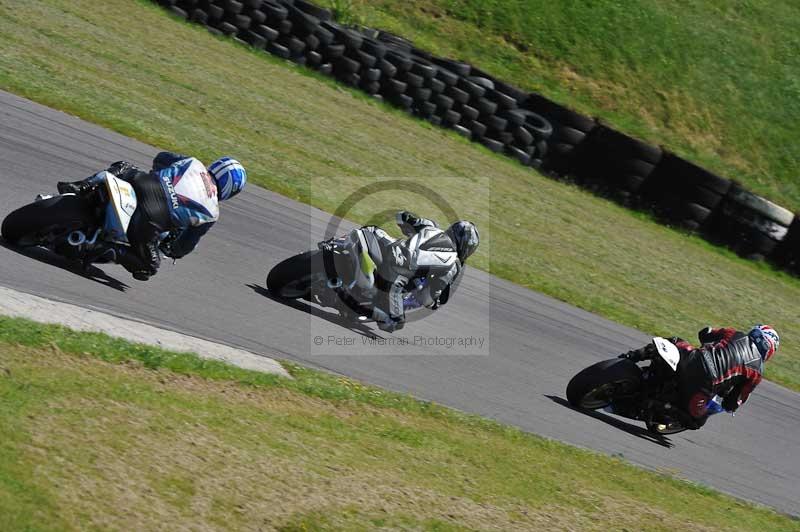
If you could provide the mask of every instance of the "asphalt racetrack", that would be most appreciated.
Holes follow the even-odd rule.
[[[265,289],[266,272],[280,260],[311,247],[322,238],[331,219],[328,214],[251,185],[243,194],[223,205],[221,219],[193,255],[174,264],[166,260],[158,276],[143,284],[134,280],[118,265],[101,265],[85,276],[58,258],[42,253],[22,253],[0,246],[0,285],[146,322],[265,355],[295,361],[518,426],[524,430],[619,457],[648,468],[662,470],[795,515],[800,514],[800,395],[765,381],[737,416],[717,415],[701,431],[678,434],[661,441],[649,436],[643,425],[600,413],[591,416],[566,407],[565,385],[581,368],[647,342],[646,335],[471,268],[453,301],[425,320],[412,322],[394,336],[379,332],[377,342],[370,327],[344,328],[333,313],[300,303],[291,306],[270,298]],[[148,166],[157,149],[12,95],[0,91],[0,217],[32,200],[38,192],[55,193],[56,180],[83,178],[117,160],[126,159]]]

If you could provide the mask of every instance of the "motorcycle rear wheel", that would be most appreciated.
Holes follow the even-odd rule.
[[[635,394],[641,386],[641,371],[636,364],[626,359],[612,359],[597,363],[584,369],[573,377],[568,384],[566,392],[569,403],[575,407],[593,410],[604,408],[610,404],[616,396]]]
[[[93,224],[93,217],[88,211],[85,201],[74,195],[62,195],[29,204],[18,209],[9,214],[3,221],[1,231],[4,239],[8,242],[21,247],[30,247],[49,243],[67,235],[71,231],[88,227]]]
[[[322,254],[321,250],[312,250],[289,258],[281,262],[271,269],[266,280],[267,286],[270,292],[282,298],[291,299],[303,298],[309,296],[314,283],[325,274],[321,272]]]

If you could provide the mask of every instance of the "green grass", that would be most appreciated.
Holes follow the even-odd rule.
[[[0,520],[0,530],[126,530],[203,529],[358,530],[372,529],[455,530],[497,529],[664,530],[797,530],[800,522],[667,475],[643,471],[621,461],[540,438],[500,424],[341,378],[289,364],[292,380],[248,371],[182,354],[23,320],[0,317]]]
[[[795,174],[800,161],[800,147],[795,140],[800,134],[800,41],[797,30],[800,6],[795,0],[728,1],[642,0],[551,1],[545,0],[352,0],[346,12],[353,18],[372,26],[388,28],[443,56],[462,58],[501,78],[543,94],[654,143],[662,145],[721,174],[739,180],[753,190],[795,211],[800,210],[800,183]]]
[[[286,63],[208,34],[202,27],[180,23],[149,2],[122,0],[4,0],[0,5],[0,87],[162,147],[193,154],[206,161],[230,152],[246,163],[253,182],[333,212],[352,191],[384,175],[433,188],[462,216],[474,220],[481,229],[483,244],[471,263],[497,275],[650,333],[691,338],[705,324],[746,327],[756,322],[773,323],[783,336],[782,350],[767,370],[767,377],[800,391],[799,281],[763,265],[745,261],[700,239],[677,232],[574,187],[558,183],[471,144],[452,133],[438,129]],[[423,195],[386,192],[356,205],[348,217],[363,223],[389,208],[409,207],[444,222],[446,216]]]

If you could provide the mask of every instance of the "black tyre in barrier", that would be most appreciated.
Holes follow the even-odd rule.
[[[377,60],[376,56],[371,55],[360,49],[359,50],[349,51],[348,56],[357,61],[365,68],[372,68],[376,66]]]
[[[242,3],[236,0],[222,0],[220,3],[221,7],[225,10],[226,13],[233,14],[240,14],[244,7]]]
[[[288,14],[288,11],[286,7],[275,1],[271,0],[264,0],[259,9],[266,14],[268,21],[277,23],[287,18]]]
[[[477,119],[480,113],[477,109],[469,105],[461,104],[457,106],[456,105],[455,110],[460,113],[463,119],[467,121],[472,121]]]
[[[497,103],[500,109],[507,110],[515,109],[517,106],[517,100],[510,96],[495,89],[493,89],[487,92],[487,98]]]
[[[377,37],[377,39],[391,47],[409,53],[413,47],[413,43],[409,40],[386,31],[379,30]]]
[[[512,133],[518,146],[526,147],[534,143],[534,137],[532,133],[525,128],[520,126],[513,127]]]
[[[482,115],[493,115],[497,110],[497,104],[485,98],[479,98],[474,101],[474,107],[477,108]]]
[[[319,40],[321,46],[327,46],[333,43],[335,37],[333,33],[326,29],[320,26],[318,26],[313,33]]]
[[[320,50],[325,60],[329,61],[333,61],[340,58],[344,56],[346,49],[345,45],[340,43],[334,43],[324,47]]]
[[[395,94],[388,97],[389,102],[408,111],[413,107],[414,101],[411,97],[405,94]]]
[[[471,133],[470,129],[462,125],[458,124],[451,127],[457,133],[463,137],[467,138],[471,138]]]
[[[526,120],[526,115],[530,113],[529,111],[513,110],[503,110],[497,113],[500,116],[508,120],[508,122],[514,126],[523,126]]]
[[[366,36],[362,36],[362,43],[361,50],[379,59],[383,59],[386,55],[387,49],[385,44],[375,39]]]
[[[771,260],[783,268],[795,274],[800,274],[800,219],[796,215],[795,218],[790,226],[785,236],[770,256]]]
[[[541,140],[546,140],[550,139],[553,133],[553,127],[549,120],[539,114],[529,111],[525,111],[523,112],[525,119],[523,126],[524,128],[528,129],[535,138]]]
[[[397,68],[399,73],[403,73],[407,72],[411,69],[412,63],[411,57],[406,53],[391,49],[388,49],[385,58]]]
[[[486,91],[490,91],[494,90],[494,82],[490,79],[486,77],[472,75],[467,78],[472,83],[481,87]]]
[[[222,21],[217,25],[217,29],[223,34],[227,36],[235,35],[238,31],[238,28],[232,24],[226,21]]]
[[[288,48],[282,45],[277,42],[269,42],[266,47],[267,51],[272,54],[285,59],[289,59],[291,53]]]
[[[471,99],[478,99],[483,97],[486,91],[484,87],[476,84],[465,78],[460,78],[457,85],[458,88],[467,93],[468,93]]]
[[[444,126],[452,127],[458,125],[461,119],[461,115],[457,112],[451,109],[445,112],[442,117]]]
[[[310,67],[316,69],[322,64],[323,60],[322,56],[319,52],[315,51],[306,51],[306,64]]]
[[[251,26],[257,26],[265,23],[267,18],[265,13],[257,9],[250,9],[246,11],[243,14],[250,18],[251,22]]]
[[[245,41],[253,47],[257,49],[263,49],[267,43],[267,39],[261,35],[251,30],[246,30],[248,31],[243,32],[242,37]]]
[[[331,21],[320,22],[319,26],[326,30],[334,34],[334,42],[339,42],[345,45],[349,49],[355,50],[360,49],[363,41],[363,37],[358,32],[351,30]]]
[[[281,35],[289,35],[293,33],[293,25],[292,21],[288,19],[285,19],[277,22],[276,27]]]
[[[376,82],[380,79],[381,75],[381,70],[374,68],[361,68],[361,74],[362,78],[368,82],[373,83],[371,82]],[[379,91],[375,90],[373,93]]]
[[[237,15],[229,15],[225,17],[225,20],[234,26],[240,31],[243,32],[249,29],[251,25],[251,19],[245,15],[239,14]]]
[[[399,77],[405,81],[411,87],[415,88],[419,88],[424,86],[424,78],[418,75],[411,72],[406,72],[399,76]]]
[[[565,175],[571,173],[573,164],[580,157],[581,148],[587,133],[591,132],[597,125],[593,119],[580,114],[566,107],[556,103],[537,93],[531,93],[523,100],[518,100],[521,108],[535,112],[545,118],[553,127],[553,133],[548,141],[549,151],[547,158],[542,161],[542,168],[546,171],[558,175]]]
[[[451,86],[445,90],[445,94],[452,98],[456,102],[460,104],[466,104],[469,102],[470,96],[467,92],[455,86]]]
[[[275,29],[271,27],[264,25],[259,25],[253,29],[254,32],[262,36],[266,41],[271,42],[276,40],[281,34]]]
[[[361,66],[357,61],[348,57],[344,56],[337,59],[334,63],[335,71],[337,75],[340,73],[345,74],[352,74],[358,72]]]
[[[211,4],[207,7],[206,11],[208,15],[208,22],[215,24],[221,20],[225,14],[224,9],[220,6]]]
[[[580,183],[591,189],[614,197],[619,190],[638,196],[639,189],[652,172],[654,167],[660,162],[662,155],[661,149],[603,125],[595,129],[585,138],[579,160],[574,161],[572,171]],[[628,188],[634,181],[627,178],[631,176],[642,177],[636,190]]]
[[[454,86],[458,82],[459,76],[455,73],[440,66],[438,66],[436,74],[436,79],[441,80],[447,87]]]
[[[290,35],[283,35],[276,41],[280,44],[288,48],[292,55],[296,55],[300,54],[304,51],[306,46],[305,42],[294,36]]]
[[[443,93],[446,88],[446,84],[440,80],[435,78],[426,79],[425,86],[429,88],[436,94]]]
[[[712,240],[726,244],[742,256],[759,259],[770,255],[777,249],[778,245],[787,235],[794,218],[793,213],[753,193],[734,183],[718,207],[704,231]]]
[[[313,32],[320,24],[320,20],[317,18],[305,12],[294,5],[287,3],[288,17],[292,22],[294,27],[305,32]]]
[[[332,13],[330,10],[323,8],[305,0],[294,0],[294,6],[300,9],[321,21],[329,21],[333,19]]]
[[[380,69],[382,73],[383,77],[392,78],[396,75],[398,70],[396,66],[387,60],[383,58],[377,62],[376,67]]]
[[[168,11],[173,15],[183,19],[187,19],[189,17],[188,16],[187,12],[180,8],[175,6],[171,6]]]
[[[482,144],[492,151],[496,153],[503,153],[505,146],[502,142],[486,137],[479,139]]]
[[[470,122],[468,127],[472,133],[473,139],[478,139],[483,138],[487,130],[487,126],[480,122],[474,120]]]
[[[305,44],[305,48],[306,52],[314,51],[317,50],[320,45],[320,41],[318,37],[312,33],[305,36],[302,39]]]
[[[196,8],[190,13],[189,19],[200,24],[204,25],[208,23],[209,21],[208,13],[202,9]]]
[[[443,113],[453,108],[454,102],[451,98],[443,94],[436,94],[433,99],[434,103],[436,103],[438,110]]]
[[[500,116],[494,115],[489,115],[481,117],[481,121],[485,123],[491,128],[495,130],[500,132],[504,132],[508,125],[508,121]],[[509,132],[509,136],[513,139],[513,135]]]
[[[404,94],[408,87],[406,83],[398,79],[393,78],[387,79],[382,77],[384,91],[388,94]]]
[[[530,154],[523,150],[517,147],[513,146],[507,145],[505,149],[507,154],[517,160],[522,164],[526,166],[530,164],[531,158]]]

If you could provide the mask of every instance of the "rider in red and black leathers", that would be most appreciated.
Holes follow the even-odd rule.
[[[682,353],[678,368],[681,407],[691,416],[695,426],[690,428],[698,428],[704,424],[707,419],[707,403],[714,395],[718,395],[723,399],[722,406],[726,411],[734,411],[744,402],[762,379],[764,361],[756,346],[747,334],[730,327],[714,329],[709,327],[700,331],[698,335],[703,346],[697,349],[683,339],[674,343]]]
[[[776,350],[779,340],[773,329],[768,326],[756,326],[748,334],[729,327],[713,329],[709,327],[699,330],[698,337],[703,346],[697,348],[681,338],[669,339],[678,347],[681,356],[677,369],[679,410],[688,416],[681,421],[688,428],[697,429],[703,426],[709,415],[707,408],[709,402],[715,394],[722,398],[722,407],[726,410],[732,412],[745,402],[755,387],[761,382],[764,364]],[[649,345],[642,349],[629,352],[623,356],[632,360],[643,360],[653,356],[653,350]]]

